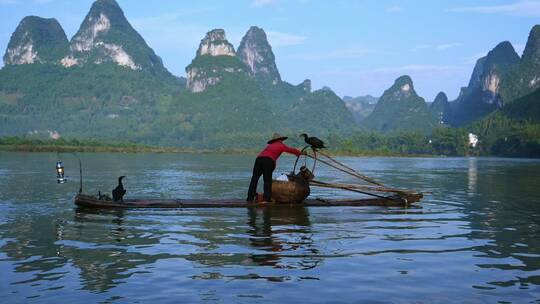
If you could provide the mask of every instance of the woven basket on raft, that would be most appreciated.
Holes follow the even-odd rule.
[[[272,198],[275,202],[284,203],[300,203],[304,201],[308,197],[310,193],[309,183],[302,181],[281,181],[273,180],[272,185]]]

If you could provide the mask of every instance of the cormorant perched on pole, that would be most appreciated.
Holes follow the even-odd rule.
[[[319,139],[316,137],[308,137],[308,135],[304,133],[299,136],[304,137],[305,142],[309,145],[314,149],[319,149],[326,148],[323,141]]]
[[[112,190],[113,201],[117,202],[118,201],[124,202],[123,201],[123,196],[125,195],[126,191],[123,186],[122,181],[123,178],[125,178],[125,176],[120,176],[118,179],[118,184],[116,188]]]

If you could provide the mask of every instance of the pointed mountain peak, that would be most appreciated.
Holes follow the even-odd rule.
[[[416,97],[416,91],[415,93],[412,79],[408,75],[404,75],[397,78],[392,86],[384,92],[383,96],[392,96],[391,100],[399,100],[403,98],[407,98],[412,95]]]
[[[121,8],[118,3],[114,0],[96,0],[92,5],[89,13],[99,15],[100,13],[104,13],[109,14],[114,18],[114,14],[121,14],[123,17],[123,12]]]
[[[275,57],[264,30],[256,26],[252,26],[242,39],[238,49],[238,55],[243,62],[249,67],[250,74],[256,77],[259,81],[268,82],[275,84],[282,81],[275,62]]]
[[[434,102],[429,106],[430,111],[437,120],[440,125],[448,123],[451,115],[451,111],[450,104],[448,101],[447,95],[443,92],[439,92],[435,98]]]
[[[468,87],[462,89],[453,108],[451,120],[452,124],[457,126],[466,124],[486,115],[501,106],[503,102],[500,92],[501,84],[504,84],[503,77],[519,65],[520,58],[510,42],[504,41],[497,45],[484,56],[478,59],[470,79]]]
[[[511,71],[509,75],[505,77],[504,81],[502,82],[501,95],[505,104],[511,102],[531,93],[539,88],[540,88],[540,25],[534,25],[530,31],[526,45],[520,62],[516,68]]]
[[[186,87],[192,92],[196,93],[205,91],[209,87],[220,83],[225,77],[232,74],[247,76],[247,68],[243,62],[236,56],[233,45],[228,42],[223,29],[215,29],[206,33],[205,37],[201,41],[200,45],[197,51],[196,56],[186,68],[187,78]]]
[[[236,54],[233,45],[227,41],[225,31],[222,29],[214,29],[206,33],[205,37],[201,41],[201,42],[197,51],[197,56],[209,55],[212,56],[235,56]]]
[[[512,44],[508,41],[504,41],[502,42],[501,42],[492,49],[489,53],[505,55],[514,57],[514,55],[518,55],[517,54]]]
[[[71,54],[62,59],[62,64],[67,67],[72,65],[99,64],[109,62],[135,70],[146,70],[163,74],[169,74],[167,70],[163,67],[162,61],[146,43],[143,39],[131,25],[126,18],[122,10],[116,1],[112,0],[97,0],[92,5],[79,30],[72,39],[70,44]]]
[[[514,65],[518,63],[520,59],[519,55],[516,52],[512,44],[508,41],[504,41],[500,43],[487,54],[486,59],[486,64],[489,68],[494,65],[499,65],[503,66],[508,65]]]
[[[540,25],[535,25],[531,30],[523,53],[522,60],[525,62],[529,62],[535,64],[540,63]]]
[[[97,28],[98,33],[100,31],[105,32],[112,27],[119,27],[126,26],[131,29],[131,26],[125,16],[123,11],[119,5],[115,0],[96,0],[92,5],[89,12],[83,22],[82,28],[87,22],[87,26],[91,26],[97,24],[98,24],[102,27]]]
[[[127,32],[135,32],[127,20],[118,4],[113,0],[98,0],[93,3],[91,8],[84,20],[79,30],[72,39],[71,46],[72,50],[78,52],[86,52],[91,50],[97,46],[101,41],[104,36],[105,38],[112,28],[119,30],[123,30]]]
[[[117,2],[113,0],[98,0],[93,3],[89,12],[85,18],[78,32],[73,39],[74,42],[73,47],[76,51],[89,51],[93,46],[93,42],[98,38],[105,35],[113,28],[124,28],[128,31],[134,31]]]
[[[54,63],[59,61],[68,51],[68,41],[65,32],[55,18],[47,19],[35,16],[26,16],[19,24],[15,31],[12,35],[4,57],[4,61],[6,65],[28,64],[37,63]]]
[[[469,88],[488,87],[487,82],[496,82],[498,87],[499,80],[494,79],[499,79],[501,74],[506,72],[519,63],[520,59],[519,55],[516,52],[511,43],[507,41],[503,41],[495,47],[485,56],[478,59],[469,82]],[[492,84],[491,91],[495,91]],[[489,78],[492,80],[485,80]],[[493,78],[495,74],[495,78]]]
[[[401,85],[405,85],[408,84],[412,86],[413,82],[410,76],[406,75],[404,75],[399,77],[395,80],[395,84]]]
[[[263,29],[256,26],[251,26],[246,34],[246,35],[251,36],[258,36],[262,38],[266,39],[266,34],[264,30]]]
[[[447,95],[443,92],[442,91],[438,93],[435,98],[433,104],[444,104],[448,103],[448,99]]]
[[[384,132],[399,131],[410,131],[429,132],[435,125],[435,119],[429,111],[425,100],[417,95],[414,88],[412,79],[409,76],[405,75],[396,79],[395,83],[388,89],[383,94],[377,103],[373,111],[362,123],[369,128]]]
[[[405,75],[396,79],[394,84],[389,90],[393,91],[397,91],[402,94],[408,95],[412,94],[416,95],[415,91],[414,90],[413,82],[410,76],[406,75]]]

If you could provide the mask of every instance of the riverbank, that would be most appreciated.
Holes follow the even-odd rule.
[[[264,141],[255,148],[247,148],[243,146],[232,148],[234,144],[220,148],[207,148],[185,147],[161,146],[125,142],[121,143],[114,143],[92,139],[69,139],[64,138],[54,139],[46,139],[23,136],[21,137],[11,136],[9,137],[0,137],[0,151],[39,152],[102,152],[129,153],[193,153],[216,154],[233,154],[256,155],[264,145]],[[416,145],[390,145],[381,140],[375,144],[368,142],[343,141],[330,137],[327,144],[335,149],[324,149],[325,152],[334,156],[382,157],[413,157],[480,156],[480,151],[450,149],[455,152],[452,154],[430,152],[443,152],[436,149],[420,148]],[[301,147],[306,144],[293,138],[287,143],[294,147]]]
[[[51,140],[29,139],[13,137],[7,138],[0,138],[0,151],[25,152],[91,152],[138,153],[220,153],[253,154],[258,151],[245,149],[199,149],[191,148],[169,147],[154,146],[128,143],[114,144],[89,140],[85,141],[73,140]]]
[[[142,145],[109,145],[105,144],[95,145],[66,145],[50,144],[46,143],[42,144],[32,144],[27,143],[23,144],[0,144],[0,151],[25,152],[60,152],[64,153],[79,152],[92,152],[137,153],[197,153],[212,154],[216,153],[223,154],[239,154],[256,155],[259,151],[255,149],[199,149],[189,148],[167,147],[150,146]],[[378,156],[391,157],[439,157],[441,156],[426,154],[412,154],[398,153],[387,151],[361,151],[339,150],[327,150],[326,152],[332,155],[339,156],[349,156],[372,157]]]
[[[104,152],[127,153],[201,153],[210,154],[214,153],[229,154],[256,154],[260,151],[252,149],[194,149],[170,147],[136,146],[82,146],[48,145],[0,145],[0,151],[27,152]],[[404,154],[389,152],[373,152],[373,153],[361,151],[327,150],[327,152],[333,155],[344,156],[376,156],[399,157],[437,157],[434,155],[422,155]]]
[[[207,149],[198,149],[169,147],[145,146],[131,145],[127,146],[117,145],[102,145],[98,146],[92,145],[46,145],[17,144],[11,145],[4,145],[0,144],[0,151],[25,152],[97,152],[95,153],[103,152],[126,153],[206,153],[204,154],[213,153],[224,153],[251,154],[257,152],[254,150],[239,150],[217,149],[213,150]]]

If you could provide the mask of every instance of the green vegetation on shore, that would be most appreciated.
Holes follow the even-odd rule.
[[[328,152],[334,155],[385,156],[433,156],[437,155],[460,156],[474,154],[475,152],[469,149],[467,143],[467,133],[462,130],[458,132],[454,129],[439,129],[429,137],[418,133],[405,133],[386,135],[370,132],[356,132],[346,137],[338,135],[331,135],[324,138],[330,148]],[[30,136],[24,137],[0,137],[0,150],[8,151],[51,152],[59,151],[64,152],[119,152],[134,153],[138,152],[203,153],[229,153],[254,154],[264,147],[266,140],[258,139],[257,144],[247,148],[243,147],[235,148],[226,147],[211,149],[199,149],[175,147],[165,147],[144,145],[129,143],[110,143],[93,140],[66,139],[62,138],[56,140],[50,139],[41,139]],[[305,145],[299,137],[292,136],[287,142],[290,146],[301,147]]]
[[[247,153],[252,151],[248,150],[240,149],[235,150],[231,149],[199,149],[172,147],[153,146],[131,143],[111,143],[103,142],[91,139],[87,140],[69,139],[41,139],[29,137],[17,137],[0,137],[0,151],[40,152],[109,152],[132,153],[152,152],[159,153],[201,153],[224,152]]]

